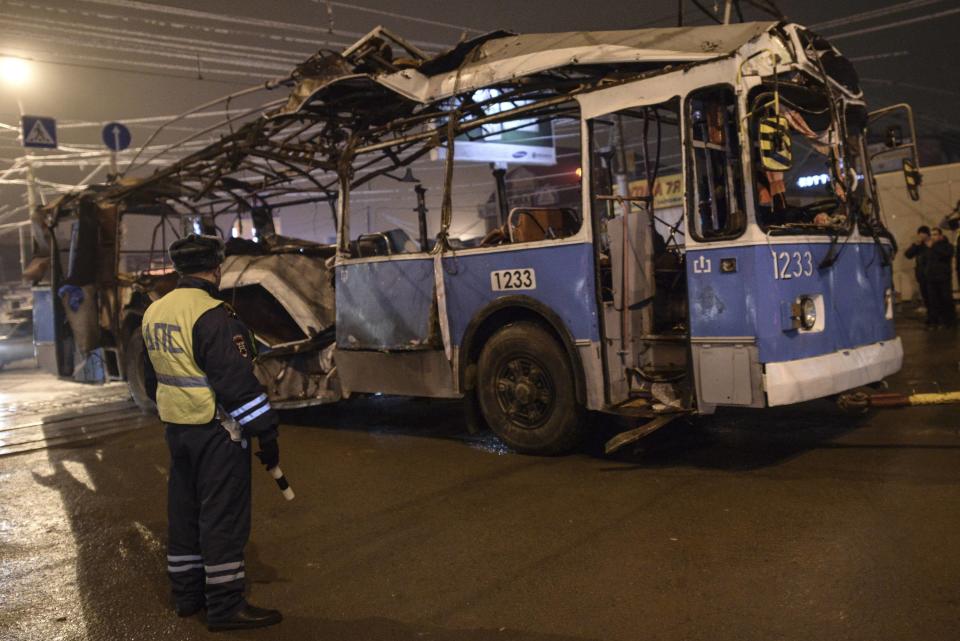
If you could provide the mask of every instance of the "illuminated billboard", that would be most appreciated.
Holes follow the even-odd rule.
[[[518,119],[485,124],[455,138],[455,153],[457,160],[477,162],[510,163],[533,165],[556,165],[555,139],[552,120]],[[523,106],[531,101],[508,101],[499,103],[494,101],[482,109],[485,115],[492,116]],[[500,95],[500,91],[495,89],[480,89],[471,96],[474,102],[487,102]],[[434,150],[433,159],[445,159],[446,149],[441,147]]]

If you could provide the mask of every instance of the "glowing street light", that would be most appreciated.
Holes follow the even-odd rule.
[[[0,76],[6,84],[17,87],[26,84],[30,76],[30,67],[26,60],[13,57],[2,57],[0,60]]]

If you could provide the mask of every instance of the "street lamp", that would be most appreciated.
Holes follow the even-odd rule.
[[[15,87],[20,87],[28,82],[30,75],[30,67],[26,60],[14,57],[2,57],[0,60],[0,76],[6,84]]]

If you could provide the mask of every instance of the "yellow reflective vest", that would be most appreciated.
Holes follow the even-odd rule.
[[[206,424],[214,418],[216,407],[215,395],[203,372],[196,363],[193,350],[193,329],[196,322],[204,313],[222,304],[202,289],[186,287],[175,289],[150,305],[144,316],[141,329],[148,354],[156,373],[157,383],[157,404],[160,417],[163,422],[182,424]]]

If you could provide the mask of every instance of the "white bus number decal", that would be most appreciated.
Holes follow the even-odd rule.
[[[812,255],[810,251],[798,252],[780,252],[772,251],[771,253],[773,260],[774,274],[774,278],[778,280],[786,280],[796,278],[803,276],[812,276],[813,272],[813,264]]]
[[[492,271],[490,274],[491,278],[491,287],[493,291],[520,290],[529,290],[536,289],[536,279],[534,269],[528,268],[522,268],[520,269]]]

